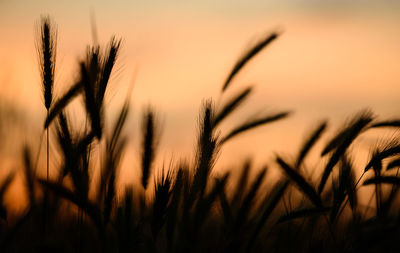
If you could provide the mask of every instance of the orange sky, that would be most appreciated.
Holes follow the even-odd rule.
[[[138,68],[133,97],[133,111],[127,130],[133,137],[128,154],[134,153],[139,144],[137,140],[138,128],[137,116],[145,105],[151,103],[158,111],[164,126],[161,144],[162,154],[158,160],[167,160],[172,155],[183,154],[189,158],[194,147],[197,117],[202,99],[211,97],[218,99],[221,86],[234,62],[247,47],[266,32],[278,29],[283,32],[281,37],[253,60],[234,81],[228,95],[250,84],[256,84],[256,90],[246,105],[230,122],[252,115],[256,112],[290,110],[296,112],[290,118],[256,130],[234,140],[223,150],[219,165],[233,165],[244,158],[252,155],[259,165],[271,160],[274,151],[294,155],[304,133],[321,118],[327,118],[337,125],[360,109],[369,107],[382,117],[398,117],[400,86],[399,60],[400,56],[400,5],[392,1],[325,1],[308,0],[290,1],[203,1],[169,1],[168,5],[160,0],[153,3],[126,1],[52,1],[34,1],[0,0],[0,94],[19,107],[28,115],[30,134],[39,132],[45,112],[42,104],[35,45],[35,25],[41,14],[49,14],[58,25],[58,36],[56,84],[58,92],[71,83],[76,65],[87,45],[91,43],[90,14],[92,10],[95,14],[100,43],[105,45],[112,34],[123,38],[123,47],[107,101],[110,106],[109,114],[119,105],[130,82],[134,69]],[[126,167],[137,163],[137,155],[131,155]],[[124,168],[126,182],[133,176],[132,170]],[[232,125],[226,124],[223,129],[228,129]]]

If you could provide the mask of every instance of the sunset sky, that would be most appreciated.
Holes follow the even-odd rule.
[[[122,38],[123,46],[107,99],[110,118],[121,104],[128,86],[136,73],[135,84],[132,97],[132,114],[126,131],[133,136],[130,148],[131,163],[137,163],[137,155],[132,150],[138,150],[138,116],[145,105],[152,104],[157,111],[163,126],[160,161],[167,160],[171,157],[191,157],[197,131],[196,125],[200,106],[203,99],[212,97],[215,101],[227,99],[229,95],[251,84],[255,85],[255,91],[242,110],[232,118],[231,123],[263,112],[294,111],[293,115],[289,118],[258,129],[244,136],[238,137],[225,147],[221,155],[221,164],[232,165],[252,155],[259,164],[267,163],[275,152],[294,155],[303,138],[303,134],[322,118],[332,121],[331,132],[349,116],[364,108],[370,108],[382,118],[399,116],[400,96],[400,5],[399,1],[337,0],[283,0],[159,1],[130,1],[126,0],[104,1],[40,1],[0,0],[0,95],[3,102],[12,104],[28,115],[29,131],[24,134],[39,136],[45,113],[42,103],[39,72],[35,43],[40,15],[50,15],[58,27],[56,78],[56,94],[61,94],[76,78],[76,64],[82,57],[87,45],[92,44],[91,15],[95,20],[100,45],[105,45],[112,35]],[[220,90],[227,75],[238,57],[251,45],[270,31],[281,31],[281,36],[247,65],[245,69],[234,80],[228,92],[221,97]],[[226,124],[221,128],[225,131],[234,125]]]

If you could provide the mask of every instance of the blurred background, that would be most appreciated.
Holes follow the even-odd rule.
[[[55,96],[59,96],[77,79],[77,64],[84,56],[87,45],[93,44],[93,24],[95,24],[99,45],[106,45],[112,35],[122,38],[122,49],[107,97],[107,114],[112,120],[123,102],[129,85],[134,82],[130,118],[125,130],[131,137],[130,146],[126,151],[120,178],[121,185],[135,179],[135,171],[139,169],[140,125],[139,118],[143,109],[150,104],[156,108],[163,129],[157,161],[168,164],[171,157],[178,161],[183,158],[192,161],[196,141],[198,114],[202,101],[212,97],[217,104],[248,85],[255,85],[255,91],[245,106],[230,119],[231,123],[262,113],[289,110],[294,112],[289,118],[260,128],[230,141],[221,152],[216,169],[232,167],[251,156],[258,167],[269,164],[276,153],[294,156],[306,133],[321,119],[329,119],[331,137],[336,128],[361,109],[369,108],[382,118],[399,117],[400,71],[400,3],[396,1],[375,0],[294,0],[146,1],[115,0],[111,1],[41,1],[0,0],[0,114],[1,153],[0,176],[10,169],[19,169],[22,146],[27,142],[37,154],[46,110],[43,105],[36,45],[40,15],[49,15],[58,26]],[[252,60],[234,80],[226,95],[220,95],[223,82],[239,56],[267,33],[280,30],[281,36]],[[362,154],[360,162],[366,160],[370,145],[376,140],[369,136],[363,136],[354,152]],[[232,127],[229,122],[221,127],[222,134]],[[20,190],[15,186],[12,194],[17,195]],[[79,111],[74,111],[72,117],[79,117]],[[50,165],[57,168],[57,158]],[[45,167],[39,167],[39,173],[44,173]],[[44,154],[38,162],[44,162]]]

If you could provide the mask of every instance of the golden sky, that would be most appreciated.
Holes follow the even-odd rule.
[[[303,138],[303,134],[320,119],[331,119],[332,129],[360,109],[368,107],[382,117],[395,117],[399,115],[400,75],[400,5],[395,1],[342,0],[336,1],[309,0],[283,1],[232,0],[210,1],[39,1],[0,0],[0,93],[4,100],[12,103],[27,114],[31,134],[40,130],[45,111],[42,105],[39,74],[35,44],[36,25],[41,15],[50,15],[58,26],[56,89],[59,93],[75,79],[76,64],[88,45],[92,43],[90,16],[94,12],[100,44],[106,44],[112,34],[122,38],[123,46],[107,101],[111,108],[108,112],[111,116],[121,101],[136,69],[138,69],[132,100],[132,116],[126,130],[134,137],[128,152],[133,153],[139,147],[137,117],[145,105],[152,104],[157,110],[164,127],[160,148],[162,152],[159,161],[167,160],[172,155],[179,158],[183,154],[190,158],[195,143],[196,123],[201,102],[204,98],[225,99],[234,92],[250,84],[255,84],[256,90],[246,105],[230,122],[234,122],[261,112],[291,110],[295,113],[289,118],[261,128],[234,140],[222,151],[220,163],[232,165],[251,155],[260,164],[270,161],[274,151],[294,155]],[[220,97],[221,86],[235,61],[246,48],[266,33],[275,30],[282,31],[282,35],[271,45],[250,62],[235,79],[227,96]],[[130,154],[130,164],[135,164],[138,157]],[[223,126],[225,130],[232,126],[228,124]]]

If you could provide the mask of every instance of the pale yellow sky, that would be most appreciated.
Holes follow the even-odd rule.
[[[49,14],[58,25],[56,88],[59,93],[74,80],[76,65],[87,45],[91,43],[90,14],[92,10],[95,14],[100,43],[105,45],[112,34],[123,38],[123,46],[107,101],[111,109],[107,112],[111,115],[120,104],[135,68],[138,72],[133,93],[133,113],[126,130],[133,136],[126,167],[133,166],[137,159],[132,153],[139,148],[137,117],[144,106],[150,103],[157,109],[164,126],[159,161],[168,160],[171,155],[191,157],[195,142],[196,124],[201,101],[205,98],[220,98],[219,92],[223,82],[235,61],[250,44],[269,31],[278,30],[283,31],[282,36],[252,61],[235,79],[225,99],[234,92],[250,84],[255,84],[256,90],[244,108],[230,120],[232,124],[257,112],[291,110],[295,112],[290,118],[256,130],[231,142],[222,152],[218,166],[235,164],[248,156],[253,156],[259,165],[271,160],[275,151],[294,155],[301,142],[302,136],[314,123],[323,118],[330,119],[336,126],[360,109],[369,107],[382,117],[398,117],[400,86],[399,60],[400,56],[400,5],[393,1],[330,1],[324,4],[317,0],[279,1],[176,1],[147,3],[143,1],[35,1],[1,0],[0,5],[0,84],[1,94],[24,110],[29,118],[29,134],[39,132],[45,112],[42,104],[35,45],[35,24],[42,14]],[[124,167],[123,171],[133,177],[132,169]],[[228,123],[221,127],[223,131],[233,126]],[[124,180],[131,180],[128,175]]]

